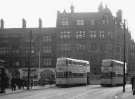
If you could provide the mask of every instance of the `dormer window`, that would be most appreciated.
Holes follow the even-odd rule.
[[[61,24],[62,26],[66,26],[69,25],[68,19],[66,18],[62,18],[61,20]]]
[[[104,15],[102,20],[102,24],[109,24],[109,19],[108,15]]]
[[[76,25],[84,25],[84,20],[80,19],[78,20],[76,20]]]
[[[99,31],[99,34],[100,38],[103,38],[101,39],[105,38],[105,32],[103,31]]]

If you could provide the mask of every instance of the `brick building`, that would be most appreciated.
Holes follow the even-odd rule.
[[[40,72],[47,68],[54,71],[55,63],[56,65],[55,47],[55,39],[54,34],[56,30],[56,28],[47,28],[43,29],[39,28],[26,28],[24,24],[25,24],[25,20],[23,18],[23,28],[12,28],[7,29],[1,28],[0,31],[0,59],[2,59],[6,61],[7,63],[7,68],[13,73],[15,73],[11,75],[15,76],[17,71],[19,70],[21,73],[27,75],[27,72],[26,72],[29,65],[31,68],[31,70],[39,72],[38,71],[41,67]],[[30,53],[31,51],[31,55]]]
[[[56,56],[63,56],[75,58],[82,59],[90,61],[91,67],[91,72],[95,74],[100,74],[100,72],[101,60],[107,58],[116,59],[122,61],[123,59],[123,42],[124,32],[122,18],[122,11],[120,10],[117,12],[116,17],[113,16],[110,10],[106,5],[105,9],[101,4],[97,12],[84,12],[80,13],[74,12],[74,8],[75,7],[71,6],[71,12],[66,12],[65,9],[62,13],[60,12],[57,13],[57,25],[56,27],[58,31],[57,34],[57,48]],[[128,51],[129,45],[131,38],[131,36],[127,28],[125,29],[126,39],[126,55],[128,55]]]
[[[135,75],[135,43],[133,39],[132,42],[130,44],[129,54],[128,61],[128,71],[130,72],[128,72],[130,76],[131,76]]]
[[[123,61],[124,33],[122,17],[122,11],[120,10],[116,13],[116,17],[112,15],[111,11],[110,10],[107,6],[103,8],[102,3],[99,7],[97,12],[79,12],[79,13],[74,11],[74,6],[71,6],[71,12],[66,12],[65,10],[62,12],[57,11],[57,14],[56,27],[52,28],[42,28],[42,22],[40,18],[39,21],[39,28],[27,28],[25,19],[23,19],[22,24],[22,28],[15,28],[7,29],[9,28],[4,28],[4,20],[1,20],[0,39],[0,59],[3,59],[7,61],[7,67],[12,71],[16,69],[19,69],[21,73],[21,69],[26,69],[30,64],[31,68],[32,68],[36,68],[37,72],[39,68],[39,67],[43,70],[47,68],[48,69],[54,70],[56,65],[56,61],[57,57],[61,57],[64,56],[73,58],[82,59],[90,61],[91,69],[91,73],[96,74],[100,74],[101,72],[100,68],[101,64],[101,60],[107,58],[117,59],[118,60]],[[135,57],[131,57],[132,50],[134,43],[135,42],[131,40],[131,35],[127,28],[125,29],[126,39],[126,56],[128,64],[128,68],[129,72],[132,71],[133,64],[135,64],[134,59]],[[31,43],[31,48],[30,46]]]

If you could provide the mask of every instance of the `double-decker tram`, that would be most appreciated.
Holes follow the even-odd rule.
[[[90,71],[90,66],[89,61],[75,59],[62,57],[63,58],[59,58],[57,59],[56,70],[56,86],[63,86],[78,85],[87,85],[89,81],[89,79],[88,75]]]
[[[103,59],[102,62],[101,70],[102,74],[101,79],[101,85],[104,86],[111,86],[122,85],[123,83],[123,75],[124,73],[123,72],[124,62],[112,59]],[[126,72],[126,63],[125,65],[125,74]]]

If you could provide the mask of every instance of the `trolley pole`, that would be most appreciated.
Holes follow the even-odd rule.
[[[28,72],[27,85],[27,90],[31,89],[30,88],[30,73],[31,69],[30,71],[31,67],[30,64],[31,66],[31,49],[32,41],[31,43],[32,39],[32,31],[30,31],[29,36],[30,41],[29,44],[29,48],[30,46],[29,50],[28,61]]]
[[[123,56],[124,63],[123,66],[124,64],[123,69],[123,92],[125,92],[126,79],[125,74],[125,66],[126,62],[125,64],[126,60],[126,45],[125,32],[125,19],[124,21],[123,27],[124,29],[124,36],[123,41],[124,45],[123,43],[124,47],[123,45],[124,48],[123,53],[124,51]]]

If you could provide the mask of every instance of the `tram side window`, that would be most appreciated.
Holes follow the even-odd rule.
[[[68,60],[68,64],[71,65],[72,63],[72,61],[70,60]]]
[[[68,60],[66,58],[65,62],[67,66],[68,64]]]
[[[123,74],[115,74],[116,77],[123,77]]]
[[[64,72],[64,77],[68,77],[68,72]]]
[[[58,78],[64,78],[64,72],[58,72],[56,73],[57,77]]]
[[[111,73],[110,72],[108,73],[103,73],[102,76],[104,78],[110,78],[111,77]]]
[[[83,64],[80,62],[78,62],[75,64],[81,66]]]
[[[72,61],[72,65],[76,65],[76,62]]]
[[[63,61],[59,60],[58,60],[57,64],[62,65],[63,63]]]
[[[117,75],[113,72],[111,72],[111,76],[114,77]]]
[[[79,77],[84,77],[85,75],[86,74],[78,73],[74,73],[73,72],[72,77],[76,77],[74,78]]]
[[[83,63],[83,66],[86,66],[86,63]]]

